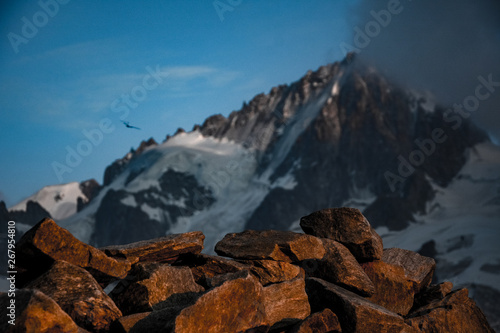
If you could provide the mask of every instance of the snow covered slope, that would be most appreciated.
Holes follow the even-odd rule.
[[[44,209],[50,213],[51,217],[58,220],[71,216],[77,212],[77,197],[86,198],[82,191],[78,182],[72,182],[67,184],[48,186],[43,188],[33,195],[25,199],[19,203],[9,208],[9,211],[27,211],[27,201],[33,201],[39,203]]]
[[[436,195],[434,199],[428,203],[428,214],[416,216],[416,221],[404,230],[397,232],[391,232],[383,228],[376,230],[382,235],[385,247],[399,247],[416,251],[422,248],[422,245],[427,243],[430,251],[435,251],[435,257],[439,262],[436,273],[440,280],[449,280],[457,284],[484,284],[500,291],[500,148],[490,143],[482,143],[468,150],[467,162],[455,179],[445,188],[435,185]]]

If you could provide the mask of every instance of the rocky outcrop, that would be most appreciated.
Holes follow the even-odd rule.
[[[99,332],[103,332],[108,331],[112,322],[118,318],[122,317],[122,313],[111,299],[103,290],[96,281],[86,270],[63,261],[56,261],[47,272],[28,284],[25,288],[39,290],[57,302],[62,309],[80,326],[88,330]]]
[[[238,262],[248,265],[247,268],[259,281],[263,286],[271,284],[278,283],[291,280],[303,274],[303,270],[298,266],[282,261],[266,260],[242,260]]]
[[[123,189],[110,189],[103,195],[98,208],[93,217],[95,221],[94,233],[91,238],[91,243],[99,247],[114,245],[126,244],[159,237],[165,235],[179,217],[186,217],[191,216],[196,212],[213,204],[215,200],[210,188],[201,184],[194,175],[177,171],[173,168],[163,168],[157,180],[158,186],[152,185],[139,191]],[[135,179],[145,171],[147,166],[154,164],[157,159],[162,156],[154,150],[144,152],[141,161],[131,162],[126,180],[126,184],[137,185]]]
[[[153,262],[170,263],[175,261],[180,255],[188,253],[200,253],[203,248],[203,241],[205,237],[201,232],[191,232],[182,234],[174,234],[159,238],[150,240],[142,241],[125,245],[108,246],[100,249],[109,256],[117,258],[123,258],[133,262]]]
[[[79,187],[84,197],[78,197],[77,200],[77,212],[81,211],[84,208],[98,195],[102,187],[101,186],[95,179],[90,179],[80,183]]]
[[[36,201],[29,200],[26,204],[26,210],[20,210],[18,211],[14,210],[9,212],[9,220],[19,221],[26,224],[33,226],[43,218],[46,217],[51,217],[50,213],[45,209]]]
[[[105,169],[104,176],[103,186],[109,185],[113,180],[123,172],[126,168],[135,158],[143,153],[146,149],[148,147],[157,145],[156,141],[151,137],[148,141],[142,141],[139,146],[136,150],[132,148],[129,153],[126,154],[123,158],[115,160],[114,162]]]
[[[305,282],[303,278],[297,278],[293,280],[270,285],[264,288],[263,289],[263,303],[268,324],[275,327],[291,325],[290,323],[299,322],[310,315],[310,305],[308,300],[308,296],[305,291]]]
[[[75,265],[86,269],[100,280],[107,282],[112,279],[120,278],[124,278],[131,267],[131,263],[125,260],[117,260],[108,256],[103,252],[78,240],[67,230],[58,226],[52,219],[44,219],[37,224],[27,232],[23,236],[17,245],[17,262],[19,270],[31,272],[27,274],[28,277],[42,272],[48,268],[54,261],[63,260]]]
[[[413,305],[415,292],[413,283],[406,278],[404,269],[400,266],[392,265],[380,260],[363,263],[361,265],[368,276],[375,286],[375,293],[366,299],[385,308],[401,315],[407,315]]]
[[[326,308],[331,309],[339,318],[343,332],[403,332],[410,329],[405,323],[404,318],[391,311],[341,287],[317,278],[310,278],[306,280],[306,289],[314,306],[313,310],[317,311]]]
[[[258,231],[248,230],[243,232],[228,234],[220,241],[215,245],[215,251],[220,255],[238,259],[265,259],[278,260],[288,262],[298,262],[309,259],[320,259],[324,257],[325,250],[320,239],[307,235],[284,231],[266,230],[268,231]]]
[[[266,323],[265,309],[262,302],[262,287],[257,280],[247,273],[245,277],[241,277],[229,280],[205,293],[192,304],[182,309],[168,308],[154,312],[134,326],[130,332],[156,332],[162,330],[169,332],[242,332],[252,328],[260,326]]]
[[[413,282],[415,286],[415,291],[418,292],[427,287],[431,282],[434,271],[435,271],[436,263],[434,259],[426,257],[412,251],[395,248],[384,249],[382,259],[384,262],[402,267],[404,271],[406,278]]]
[[[59,332],[76,333],[80,332],[78,327],[67,313],[63,311],[55,301],[38,290],[23,289],[16,292],[15,301],[15,305],[11,306],[11,297],[6,293],[0,293],[0,314],[3,318],[0,322],[0,331],[7,333],[24,332],[37,332],[44,333]],[[16,309],[12,312],[8,307]],[[12,324],[8,322],[12,320]],[[8,315],[13,313],[13,316]]]
[[[345,246],[333,240],[323,238],[322,241],[326,251],[325,256],[320,260],[311,260],[307,262],[307,272],[310,277],[316,277],[339,285],[347,289],[364,296],[370,296],[376,291],[373,283],[355,258]]]
[[[336,208],[320,210],[309,215],[301,218],[300,225],[305,233],[319,237],[331,239],[339,242],[346,246],[359,261],[368,261],[381,258],[383,251],[382,239],[375,231],[367,220],[358,209],[342,207],[343,208]]]
[[[476,305],[474,301],[469,298],[467,289],[460,289],[449,294],[442,299],[434,301],[414,311],[409,317],[406,322],[413,327],[423,332],[489,332],[493,333],[494,331],[489,325],[483,313]]]
[[[417,333],[432,332],[493,332],[482,312],[469,297],[466,289],[452,291],[451,283],[429,285],[436,264],[433,260],[407,250],[396,249],[378,250],[382,245],[368,222],[359,211],[345,208],[336,208],[314,213],[304,218],[304,230],[310,234],[276,231],[249,231],[227,234],[217,245],[215,251],[231,259],[200,253],[204,237],[200,232],[172,235],[143,242],[105,248],[101,251],[76,242],[62,229],[45,220],[26,233],[21,249],[25,260],[32,263],[37,258],[49,258],[53,262],[45,273],[36,275],[35,270],[26,270],[25,275],[33,274],[27,288],[16,291],[30,303],[33,297],[52,310],[45,323],[41,313],[21,308],[16,324],[20,327],[32,325],[33,317],[40,327],[62,327],[69,332],[79,332],[84,328],[92,332],[191,332],[295,332]],[[116,276],[108,297],[87,269],[93,261],[81,255],[85,251],[101,256],[97,263],[120,259],[134,265],[125,278]],[[0,298],[0,304],[8,304],[4,293]],[[63,253],[67,262],[58,259]],[[12,326],[5,326],[7,331],[13,330]]]
[[[205,290],[201,286],[195,283],[191,271],[188,267],[176,267],[165,264],[151,262],[147,263],[136,263],[127,278],[121,281],[110,294],[110,295],[122,312],[127,315],[135,313],[153,311],[153,306],[167,299],[174,294],[191,292],[195,293]]]

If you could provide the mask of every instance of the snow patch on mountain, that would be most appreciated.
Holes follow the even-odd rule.
[[[167,233],[175,233],[201,229],[207,236],[206,245],[213,238],[212,245],[230,230],[239,231],[243,228],[245,219],[258,206],[269,190],[270,184],[255,181],[253,177],[257,166],[255,152],[229,140],[202,136],[197,130],[190,133],[181,133],[160,145],[152,148],[132,161],[130,167],[105,188],[101,192],[83,211],[58,222],[61,226],[69,230],[79,239],[88,243],[93,233],[95,221],[93,217],[106,194],[110,189],[127,191],[130,195],[121,200],[122,204],[134,207],[139,206],[133,194],[154,187],[160,188],[159,179],[168,169],[194,176],[200,184],[210,189],[211,193],[217,200],[212,206],[202,207],[191,216],[181,216]],[[162,222],[162,210],[147,203],[142,203],[139,208],[148,215],[150,219]],[[164,203],[186,208],[185,199],[174,199],[168,192],[161,199]],[[135,171],[141,170],[130,182],[126,182]]]
[[[163,214],[161,209],[159,208],[154,208],[150,206],[146,203],[144,203],[140,206],[142,211],[143,211],[148,215],[150,219],[154,220],[161,221],[161,217]]]
[[[262,176],[262,180],[268,181],[275,171],[282,163],[289,153],[297,139],[317,116],[325,103],[330,96],[330,89],[324,89],[317,98],[312,98],[311,101],[298,110],[293,118],[289,119],[283,135],[279,139],[277,143],[276,153],[267,169]],[[333,86],[338,83],[339,78],[331,85]]]
[[[491,143],[482,143],[468,150],[468,161],[460,172],[449,186],[445,188],[434,185],[436,193],[435,199],[428,203],[428,214],[416,216],[416,223],[412,223],[407,229],[397,232],[390,232],[385,228],[376,228],[383,238],[385,247],[397,247],[416,251],[420,249],[422,245],[430,240],[434,241],[438,261],[437,274],[440,279],[450,279],[455,285],[464,285],[472,283],[487,285],[500,291],[500,273],[486,268],[500,264],[500,243],[497,238],[500,233],[500,199],[500,148]]]
[[[127,205],[132,207],[136,207],[137,205],[137,203],[134,196],[130,195],[120,201],[122,204]]]
[[[72,182],[61,185],[46,186],[36,193],[17,204],[9,208],[9,211],[26,211],[28,201],[38,202],[43,208],[49,212],[52,218],[57,219],[63,219],[76,213],[77,209],[77,201],[78,197],[85,198],[87,197],[82,193],[79,182]]]

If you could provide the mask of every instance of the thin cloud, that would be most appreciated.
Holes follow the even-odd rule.
[[[204,66],[176,66],[174,67],[163,67],[161,72],[167,72],[172,79],[192,79],[200,77],[206,77],[214,74],[218,72],[218,70],[212,67]]]

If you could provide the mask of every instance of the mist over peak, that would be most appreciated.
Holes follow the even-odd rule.
[[[467,96],[474,95],[479,76],[486,77],[491,74],[494,82],[500,82],[500,2],[492,0],[472,1],[463,0],[455,1],[434,1],[426,0],[416,1],[378,0],[372,1],[362,0],[352,7],[352,43],[346,43],[357,49],[360,59],[372,64],[402,84],[412,88],[430,90],[441,104],[450,105],[462,103]],[[498,111],[500,103],[500,89],[496,88],[487,99],[483,100],[473,115],[474,119],[496,137],[500,137],[500,116]]]

